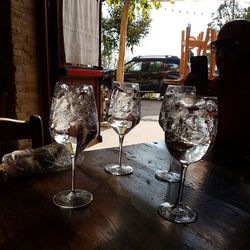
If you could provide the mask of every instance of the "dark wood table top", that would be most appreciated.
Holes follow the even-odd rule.
[[[240,166],[225,166],[205,160],[189,166],[184,192],[184,202],[194,208],[198,213],[199,217],[196,222],[184,225],[172,223],[162,218],[157,211],[159,204],[166,200],[175,201],[178,185],[177,183],[171,184],[157,180],[154,176],[156,169],[167,168],[169,160],[169,155],[163,142],[157,142],[140,144],[124,147],[123,162],[132,165],[134,169],[134,174],[127,176],[112,176],[104,171],[104,165],[118,160],[118,148],[105,149],[85,152],[85,160],[79,163],[76,179],[76,187],[90,191],[95,199],[86,207],[74,210],[61,209],[53,204],[52,198],[55,193],[71,187],[71,177],[70,170],[38,176],[9,183],[1,183],[0,194],[0,249],[43,249],[47,250],[68,249],[76,250],[81,249],[180,249],[250,249],[250,186],[244,179],[244,169]]]

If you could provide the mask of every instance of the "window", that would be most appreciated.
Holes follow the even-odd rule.
[[[132,63],[126,65],[125,67],[125,71],[128,72],[140,72],[142,69],[142,62],[135,62],[137,63],[132,62]]]
[[[78,65],[83,65],[98,66],[99,58],[99,16],[100,6],[99,1],[87,0],[62,0],[62,22],[63,36],[65,56],[65,60],[67,64]]]
[[[151,72],[158,72],[162,70],[162,63],[163,65],[162,61],[152,61],[154,62],[150,62],[148,71]]]
[[[101,0],[42,0],[40,1],[35,1],[37,5],[39,15],[37,17],[38,21],[40,46],[39,55],[41,67],[41,77],[42,93],[41,95],[45,135],[48,135],[45,140],[48,144],[50,141],[48,123],[49,125],[49,115],[51,98],[55,83],[58,81],[65,81],[78,82],[90,84],[93,86],[99,117],[99,121],[101,120],[100,89],[100,82],[102,78],[101,58],[100,33],[100,26]],[[91,20],[96,17],[97,13],[99,15],[92,28],[90,28],[85,33],[94,32],[91,39],[97,41],[98,37],[98,45],[88,42],[79,35],[78,39],[87,51],[88,54],[92,61],[84,61],[78,61],[68,59],[68,49],[78,49],[78,47],[74,48],[76,41],[77,32],[79,27],[74,25],[75,22],[80,25],[81,30],[86,28]],[[65,8],[70,9],[69,13],[63,17],[63,8],[65,14]],[[82,24],[81,20],[84,11],[84,19],[86,22]],[[71,32],[71,28],[74,35],[64,35],[68,32]],[[65,48],[65,42],[67,47],[70,43],[72,48]],[[76,10],[76,6],[80,6],[81,10]],[[73,15],[74,11],[78,11],[78,15]],[[91,54],[94,48],[96,55]],[[78,19],[73,21],[73,17]],[[96,140],[100,140],[99,135]],[[83,58],[82,53],[79,57]]]
[[[173,69],[178,69],[179,68],[179,64],[175,63],[167,63],[165,68],[168,70]]]

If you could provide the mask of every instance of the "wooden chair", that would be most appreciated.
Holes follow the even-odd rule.
[[[1,117],[0,118],[0,143],[19,140],[24,139],[31,139],[32,143],[32,148],[40,147],[44,145],[44,136],[42,120],[40,116],[38,115],[31,115],[28,121],[18,120],[9,118]]]
[[[187,25],[186,32],[182,30],[181,41],[181,49],[180,72],[180,78],[184,80],[187,76],[188,72],[187,64],[188,66],[189,58],[189,51],[190,51],[195,48],[197,49],[197,54],[198,56],[203,55],[209,55],[209,63],[210,65],[208,78],[211,79],[215,78],[214,77],[215,67],[215,57],[214,53],[211,53],[211,49],[210,45],[212,41],[216,40],[217,35],[215,31],[216,30],[210,29],[212,28],[207,28],[206,34],[204,39],[203,40],[204,32],[200,32],[197,38],[191,36],[191,25]]]

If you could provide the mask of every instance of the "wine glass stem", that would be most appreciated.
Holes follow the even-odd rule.
[[[180,176],[180,180],[178,192],[176,203],[175,202],[175,207],[182,206],[182,202],[183,192],[185,179],[187,167],[187,165],[183,164],[182,165]]]
[[[119,135],[119,166],[121,167],[122,166],[121,162],[122,156],[122,148],[124,139],[124,135]]]
[[[75,155],[71,155],[70,158],[71,156],[72,168],[72,184],[71,191],[74,192],[75,190]]]
[[[168,172],[172,172],[173,170],[173,156],[171,156],[170,159],[170,166]]]

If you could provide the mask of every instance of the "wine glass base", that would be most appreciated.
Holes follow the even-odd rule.
[[[93,195],[87,191],[85,190],[73,190],[75,191],[70,190],[66,190],[56,194],[53,198],[53,200],[54,204],[62,208],[73,209],[82,207],[88,205],[93,199]]]
[[[105,171],[113,175],[121,176],[122,175],[128,175],[133,173],[133,168],[130,166],[123,164],[122,165],[116,164],[110,164],[104,167]]]
[[[184,205],[178,206],[174,206],[173,204],[166,202],[160,205],[158,209],[159,214],[164,218],[172,222],[174,222],[182,224],[191,223],[197,220],[198,219],[198,215],[195,210],[187,206],[182,206]]]
[[[161,170],[157,170],[155,174],[155,178],[162,181],[175,183],[178,182],[179,182],[180,178],[180,174],[173,171]]]

